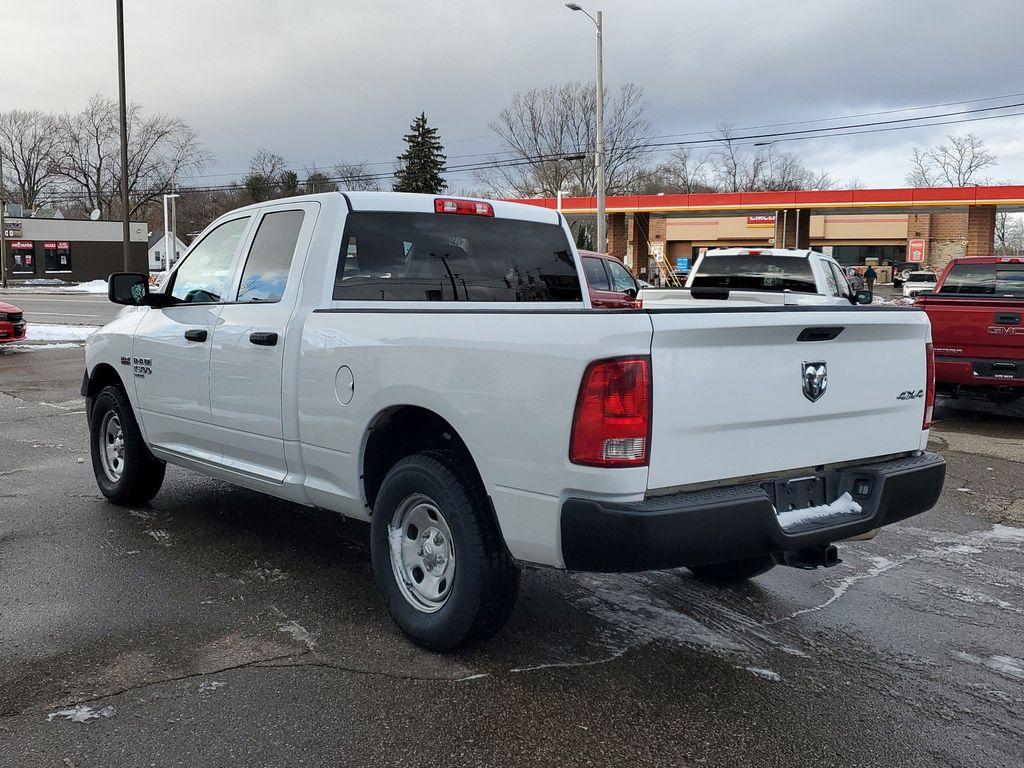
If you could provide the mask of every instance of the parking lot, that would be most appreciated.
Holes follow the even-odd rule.
[[[418,765],[547,764],[714,765],[1018,765],[1024,746],[1024,443],[1024,412],[962,403],[942,404],[932,436],[950,466],[942,499],[933,511],[888,529],[876,540],[840,545],[841,565],[809,572],[778,568],[742,587],[700,585],[683,570],[609,576],[528,570],[513,621],[494,641],[470,651],[442,657],[413,647],[391,623],[375,592],[364,526],[172,468],[152,505],[126,511],[104,502],[92,478],[81,397],[81,347],[0,353],[0,422],[6,448],[0,456],[0,617],[0,765]],[[102,311],[61,298],[48,311],[87,314]]]

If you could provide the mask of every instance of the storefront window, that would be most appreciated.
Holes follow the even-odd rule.
[[[35,270],[34,244],[30,241],[10,241],[9,245],[11,256],[11,265],[12,273],[23,274],[27,273],[33,274]]]
[[[48,241],[44,243],[44,264],[46,272],[70,272],[72,268],[71,264],[70,243],[62,241]]]

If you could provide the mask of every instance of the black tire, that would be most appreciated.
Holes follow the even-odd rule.
[[[160,489],[166,469],[165,463],[153,457],[143,439],[130,402],[124,390],[117,386],[106,386],[93,401],[90,417],[90,449],[93,469],[99,489],[107,499],[118,505],[131,506],[144,504],[152,499]],[[109,413],[118,419],[123,439],[123,455],[119,477],[115,480],[108,476],[101,453],[99,437]]]
[[[488,639],[499,631],[510,617],[518,595],[520,572],[505,545],[484,492],[472,468],[456,453],[448,451],[429,451],[408,456],[395,464],[385,477],[374,504],[371,529],[371,555],[375,578],[381,595],[395,622],[417,644],[434,650],[445,651]],[[435,503],[450,531],[456,556],[454,576],[447,598],[441,607],[430,614],[418,609],[404,595],[392,566],[390,531],[393,518],[400,505],[416,494],[425,496]]]
[[[776,564],[772,555],[764,555],[745,559],[700,566],[690,566],[689,569],[698,580],[711,583],[730,584],[739,583],[763,574],[772,569]]]

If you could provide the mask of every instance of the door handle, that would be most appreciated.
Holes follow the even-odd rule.
[[[1021,325],[1021,315],[1018,313],[997,313],[995,316],[995,323],[1001,325]]]
[[[204,329],[190,329],[185,331],[184,336],[187,341],[196,342],[205,342],[208,337],[208,331]]]
[[[274,332],[252,332],[249,337],[250,342],[255,345],[268,346],[276,346],[278,339],[278,334]]]

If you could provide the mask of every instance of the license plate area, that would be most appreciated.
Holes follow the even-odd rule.
[[[775,505],[777,513],[822,506],[826,503],[826,491],[824,478],[812,476],[796,478],[776,481],[774,485],[775,494]]]

